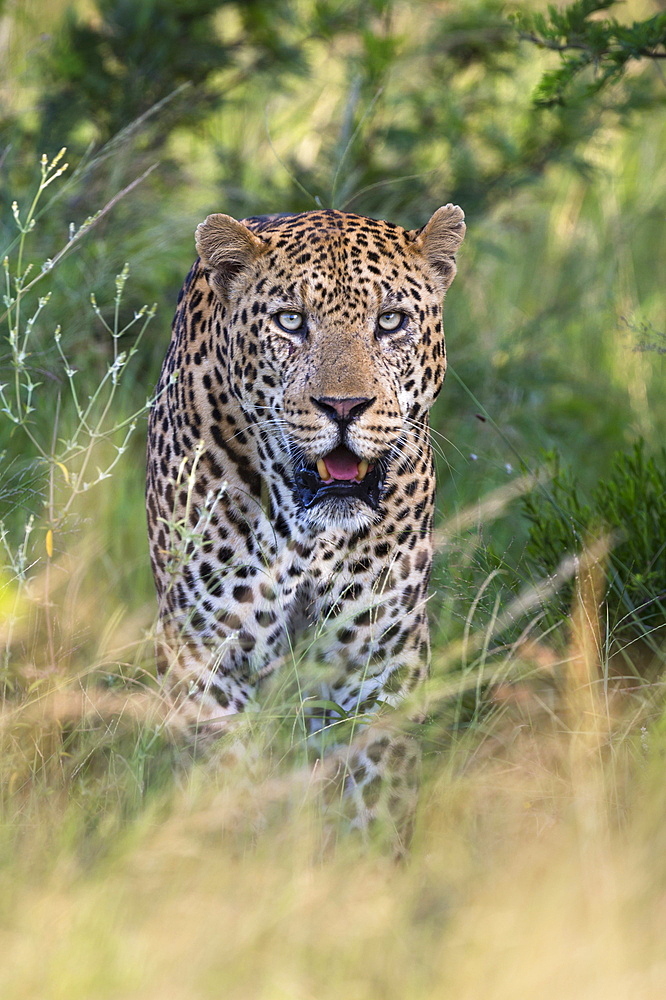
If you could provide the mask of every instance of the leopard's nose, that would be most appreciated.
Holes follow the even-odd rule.
[[[362,397],[323,397],[317,398],[311,397],[311,401],[327,416],[337,422],[350,422],[356,419],[373,404],[376,398]]]

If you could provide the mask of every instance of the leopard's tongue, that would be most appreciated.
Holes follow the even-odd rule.
[[[357,456],[350,452],[347,448],[340,446],[335,449],[319,461],[324,464],[328,475],[324,481],[336,480],[343,481],[348,481],[362,478],[359,474],[359,460]],[[321,478],[324,479],[323,472],[323,468],[319,468]]]

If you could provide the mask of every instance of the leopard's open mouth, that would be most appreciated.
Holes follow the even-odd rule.
[[[381,459],[370,462],[357,456],[344,446],[339,446],[312,465],[295,464],[294,477],[296,492],[300,501],[305,508],[310,508],[315,504],[334,497],[355,498],[367,503],[373,510],[378,507],[384,484],[385,462]]]

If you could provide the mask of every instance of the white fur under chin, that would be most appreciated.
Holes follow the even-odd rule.
[[[318,503],[304,513],[314,534],[333,529],[346,531],[351,534],[374,524],[379,520],[379,514],[360,499],[332,498]]]

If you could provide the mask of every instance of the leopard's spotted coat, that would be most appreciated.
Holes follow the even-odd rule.
[[[336,210],[238,220],[212,214],[197,230],[198,259],[183,286],[149,428],[147,503],[152,560],[160,605],[160,665],[176,709],[198,728],[211,730],[261,696],[261,677],[285,661],[305,636],[314,673],[308,691],[353,713],[398,704],[426,675],[429,654],[425,602],[432,557],[432,530],[435,482],[427,414],[442,385],[446,363],[441,317],[442,299],[455,274],[455,255],[465,233],[462,210],[447,204],[419,232]],[[351,750],[345,772],[346,789],[362,823],[385,809],[397,816],[412,796],[409,773],[417,754],[404,737],[373,732]],[[331,476],[326,489],[316,462],[326,458],[353,481]],[[313,714],[312,729],[323,725],[322,712]]]

